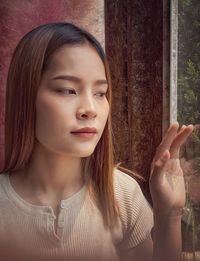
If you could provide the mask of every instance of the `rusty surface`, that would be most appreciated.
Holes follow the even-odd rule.
[[[148,179],[151,161],[154,154],[155,150],[161,139],[162,133],[162,36],[163,32],[162,28],[163,22],[162,1],[156,0],[145,1],[139,0],[115,1],[107,0],[105,3],[106,50],[108,55],[111,68],[113,83],[113,126],[116,143],[116,161],[122,161],[126,167],[138,172]]]
[[[128,84],[127,77],[128,79],[127,62],[127,46],[126,42],[127,34],[127,30],[126,19],[123,17],[127,15],[127,6],[125,1],[105,1],[105,28],[106,50],[110,66],[112,79],[113,99],[112,118],[113,116],[113,137],[114,141],[115,153],[116,162],[120,162],[128,164],[130,159],[129,150],[129,134],[128,113]]]

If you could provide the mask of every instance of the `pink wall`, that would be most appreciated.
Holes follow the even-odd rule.
[[[15,46],[22,36],[33,28],[41,24],[50,22],[65,21],[72,22],[83,27],[95,35],[104,46],[104,0],[83,0],[85,1],[75,0],[72,1],[68,0],[15,0],[10,1],[2,0],[0,3],[0,78],[0,168],[2,167],[3,161],[4,134],[5,94],[6,77],[11,55]]]

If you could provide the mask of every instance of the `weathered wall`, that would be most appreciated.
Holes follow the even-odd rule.
[[[125,166],[140,173],[148,179],[150,171],[150,166],[155,150],[161,139],[162,133],[162,69],[163,27],[163,10],[162,1],[158,0],[130,0],[124,1],[106,0],[105,5],[106,49],[109,59],[113,82],[113,125],[115,139],[116,161],[123,162]]]
[[[59,21],[70,21],[85,28],[96,36],[103,45],[104,43],[104,0],[86,0],[82,1],[78,0],[36,0],[1,0],[0,3],[0,76],[0,169],[3,162],[4,125],[5,91],[6,77],[11,55],[15,46],[22,36],[33,28],[41,24]]]

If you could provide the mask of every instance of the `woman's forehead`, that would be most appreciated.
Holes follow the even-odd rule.
[[[52,54],[47,69],[49,73],[54,74],[62,72],[64,73],[66,71],[70,73],[81,73],[79,74],[86,73],[91,74],[91,73],[103,76],[104,74],[105,76],[105,70],[104,65],[99,55],[95,49],[91,46],[88,44],[83,44],[85,45],[81,45],[69,46],[67,45],[62,47]]]

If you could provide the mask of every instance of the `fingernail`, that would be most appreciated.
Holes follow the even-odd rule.
[[[194,125],[191,124],[186,127],[189,128],[192,132],[194,129]]]
[[[179,125],[178,121],[176,121],[172,124],[175,125],[177,126],[175,127],[179,127]]]

